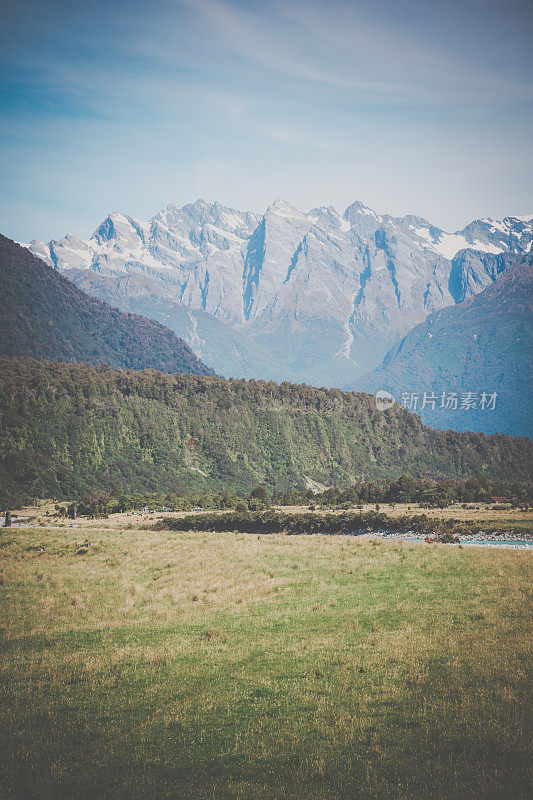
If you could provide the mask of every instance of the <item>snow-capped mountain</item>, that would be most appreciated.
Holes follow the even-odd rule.
[[[319,207],[305,213],[278,199],[262,216],[200,201],[180,208],[172,204],[145,222],[115,211],[107,217],[87,241],[71,235],[45,244],[34,240],[28,246],[31,251],[66,274],[82,288],[123,309],[143,314],[166,324],[189,343],[196,354],[224,375],[295,380],[353,388],[360,377],[378,365],[388,349],[426,316],[483,290],[503,271],[512,255],[530,252],[533,239],[533,217],[507,217],[502,221],[479,219],[456,233],[447,233],[416,216],[395,217],[380,214],[356,201],[342,215],[331,207]]]

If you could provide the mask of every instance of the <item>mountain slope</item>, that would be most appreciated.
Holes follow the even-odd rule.
[[[533,219],[508,216],[504,221],[477,220],[456,233],[446,233],[421,217],[381,215],[356,201],[341,215],[332,207],[319,207],[303,213],[278,199],[261,216],[202,201],[179,208],[172,204],[145,222],[114,211],[87,241],[71,236],[46,243],[34,241],[29,246],[34,253],[71,276],[83,289],[92,284],[94,294],[126,310],[154,315],[186,340],[199,358],[209,359],[217,371],[227,376],[255,376],[307,381],[350,388],[381,362],[388,350],[428,315],[483,290],[499,273],[509,255],[529,252],[533,239]],[[177,311],[178,306],[190,313],[194,319]]]
[[[41,359],[52,359],[93,363],[107,363],[112,366],[141,369],[150,367],[169,372],[191,372],[197,374],[213,374],[211,370],[198,360],[187,345],[168,329],[157,323],[139,316],[123,313],[86,294],[48,265],[14,242],[0,235],[0,301],[2,312],[0,319],[0,353],[7,356],[28,355]]]
[[[359,478],[392,478],[404,473],[421,476],[490,474],[494,478],[509,479],[532,467],[533,447],[528,439],[437,431],[425,427],[417,416],[397,407],[382,413],[369,395],[314,389],[307,386],[235,380],[189,375],[165,375],[154,370],[138,372],[72,364],[53,364],[27,359],[0,359],[0,489],[5,498],[21,495],[71,497],[100,487],[120,491],[153,490],[163,491],[223,487],[248,491],[260,481],[272,488],[305,487],[311,481],[344,487]]]
[[[63,274],[85,292],[123,310],[155,320],[173,331],[184,340],[205,363],[215,365],[217,374],[228,375],[235,374],[243,378],[274,379],[283,371],[283,367],[270,352],[244,333],[225,322],[201,310],[188,307],[159,294],[156,282],[136,273],[124,274],[118,277],[89,270],[76,270],[64,269]]]
[[[430,316],[410,332],[399,345],[388,354],[382,368],[375,371],[364,386],[370,390],[387,389],[400,401],[402,392],[419,392],[418,406],[424,422],[443,428],[453,427],[458,430],[480,430],[531,436],[533,432],[533,418],[531,356],[533,349],[533,264],[529,255],[508,268],[480,294]],[[442,409],[442,392],[459,392],[459,408]],[[461,395],[465,392],[475,392],[476,407],[461,408]],[[435,408],[428,404],[422,409],[423,391],[436,393],[439,397]],[[494,408],[483,407],[482,392],[498,394]]]

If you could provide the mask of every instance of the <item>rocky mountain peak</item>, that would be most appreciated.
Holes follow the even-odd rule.
[[[276,215],[282,217],[289,217],[300,218],[304,216],[304,214],[298,210],[287,201],[278,198],[268,207],[265,216]]]
[[[69,236],[47,243],[32,241],[30,250],[68,275],[80,285],[121,308],[145,314],[169,325],[199,353],[212,352],[212,365],[220,374],[297,380],[352,388],[360,376],[376,366],[389,348],[428,315],[485,290],[507,267],[510,257],[531,250],[533,221],[510,216],[502,220],[476,220],[459,232],[447,233],[419,215],[383,216],[357,200],[341,214],[331,205],[318,206],[305,213],[279,198],[261,215],[202,200],[182,206],[170,204],[144,223],[117,211],[107,217],[89,240]]]

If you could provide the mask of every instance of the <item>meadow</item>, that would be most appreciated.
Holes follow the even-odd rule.
[[[80,528],[10,528],[0,533],[0,793],[3,798],[190,800],[335,800],[473,800],[529,797],[531,678],[531,552],[488,550],[349,537],[159,532],[121,527],[109,528],[80,522]]]

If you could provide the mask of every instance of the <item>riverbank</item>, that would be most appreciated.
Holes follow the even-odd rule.
[[[527,550],[529,549],[533,550],[533,537],[532,535],[522,531],[511,533],[504,531],[484,531],[467,537],[459,537],[459,542],[454,546],[473,546],[503,548],[518,548]],[[393,531],[383,531],[372,534],[385,541],[425,542],[426,537],[422,534],[417,534],[413,532],[398,533]]]

